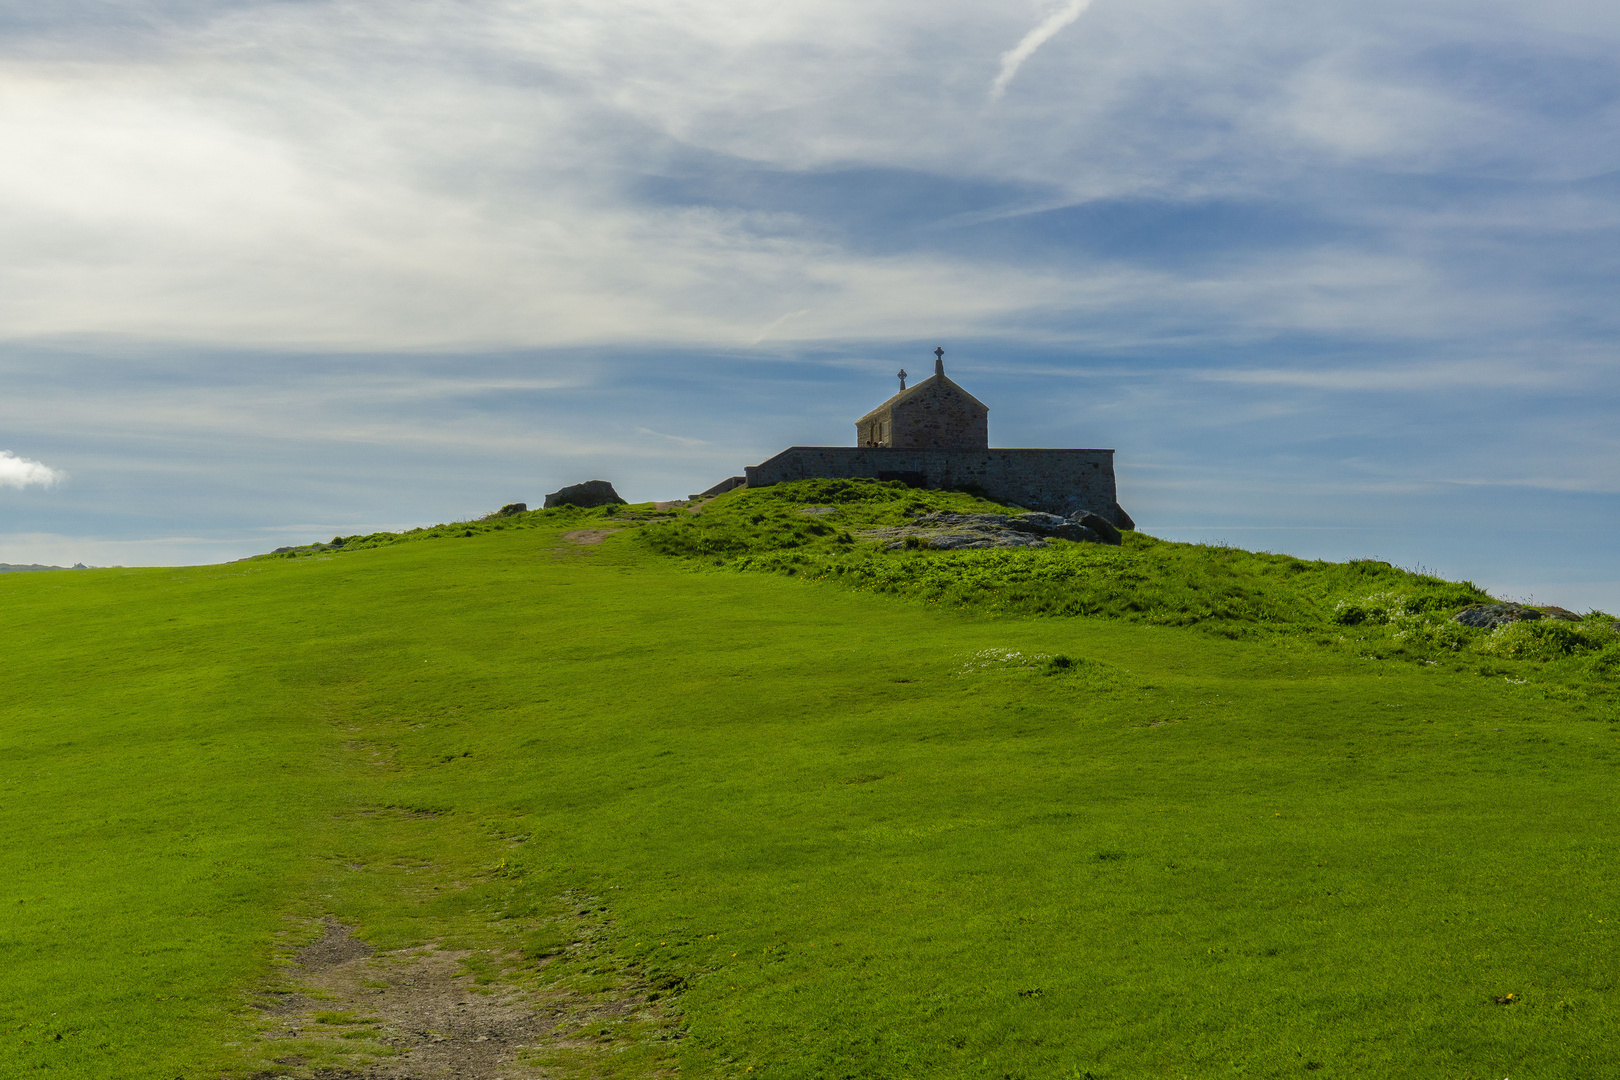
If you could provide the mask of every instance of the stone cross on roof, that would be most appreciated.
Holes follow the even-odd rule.
[[[905,391],[905,381],[908,376],[906,371],[902,368],[898,373],[898,377],[900,382],[900,387],[901,391]]]
[[[936,376],[943,377],[944,373],[943,364],[943,357],[944,351],[942,347],[936,347],[935,353],[936,357],[936,367],[935,372]]]

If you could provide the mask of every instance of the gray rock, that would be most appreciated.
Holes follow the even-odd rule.
[[[568,486],[546,496],[544,507],[548,509],[568,505],[584,508],[591,508],[606,505],[615,505],[627,503],[616,492],[610,482],[600,480],[592,480],[579,484]]]
[[[1052,535],[1058,538],[1079,542],[1111,544],[1118,544],[1119,540],[1109,540],[1106,535],[1086,525],[1077,523],[1068,523],[1052,531]],[[1113,526],[1107,526],[1111,531]]]
[[[998,530],[994,531],[964,531],[942,532],[929,536],[919,537],[923,547],[933,550],[973,550],[978,549],[1043,547],[1048,545],[1044,539],[1027,534]],[[888,545],[890,550],[906,547],[902,540]]]
[[[527,503],[519,502],[505,505],[492,516],[501,517],[512,516],[518,514],[527,512]]]
[[[1105,506],[1088,506],[1083,503],[1081,496],[1076,495],[1065,499],[1063,504],[1068,521],[1079,521],[1088,514],[1097,516],[1117,530],[1134,531],[1135,523],[1117,502],[1112,502]]]
[[[993,548],[1047,547],[1047,539],[1033,534],[1009,530],[992,529],[981,531],[970,531],[945,534],[934,539],[929,545],[940,550]]]
[[[911,545],[937,550],[1044,547],[1050,539],[1061,539],[1079,542],[1108,543],[1104,533],[1083,523],[1073,522],[1056,515],[1037,513],[1018,515],[936,512],[918,516],[911,526],[866,531],[863,535],[894,541],[886,546],[891,550]],[[1107,529],[1113,529],[1105,520],[1097,519]]]
[[[1474,605],[1464,608],[1451,618],[1462,625],[1484,629],[1491,629],[1516,622],[1543,619],[1542,611],[1515,603],[1498,603],[1487,605]]]
[[[1122,543],[1122,535],[1112,522],[1095,513],[1085,512],[1072,516],[1071,520],[1075,526],[1086,528],[1094,533],[1102,543],[1118,546]]]
[[[891,551],[911,546],[939,550],[1044,547],[1048,541],[1033,529],[1021,530],[1009,526],[1015,519],[1006,515],[941,513],[918,516],[912,525],[863,531],[863,536],[892,541],[885,546]]]

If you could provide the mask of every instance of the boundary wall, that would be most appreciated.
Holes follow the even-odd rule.
[[[927,449],[848,447],[792,447],[745,471],[748,487],[761,487],[788,481],[817,478],[868,478],[903,481],[913,486],[939,489],[976,485],[992,498],[1031,510],[1066,515],[1081,511],[1095,512],[1123,528],[1134,527],[1117,503],[1112,449]]]

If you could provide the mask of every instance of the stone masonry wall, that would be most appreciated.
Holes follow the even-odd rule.
[[[870,414],[857,423],[857,434],[856,443],[857,447],[877,446],[887,446],[892,435],[892,413],[890,409],[884,408]]]
[[[946,488],[976,484],[992,497],[1027,509],[1067,515],[1085,509],[1119,523],[1112,449],[989,449],[959,450],[840,447],[792,447],[745,471],[749,488],[812,478],[851,478],[900,479],[919,487]]]
[[[977,406],[959,389],[937,378],[917,387],[918,392],[894,403],[892,408],[893,424],[890,446],[896,448],[988,449],[987,410]]]

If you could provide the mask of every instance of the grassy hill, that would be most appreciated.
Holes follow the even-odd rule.
[[[1448,617],[1483,593],[1379,563],[1332,564],[1128,536],[1120,548],[1062,543],[1027,551],[892,551],[864,534],[929,510],[995,509],[966,496],[866,483],[811,483],[727,494],[701,508],[550,511],[328,543],[219,567],[5,575],[0,730],[1,1075],[81,1077],[314,1076],[391,1060],[390,1029],[362,1004],[294,1014],[283,1003],[321,998],[288,959],[333,916],[387,956],[450,955],[492,995],[520,987],[548,1016],[522,1076],[931,1077],[1606,1077],[1620,1041],[1615,768],[1620,761],[1619,642],[1609,617],[1470,631]]]

